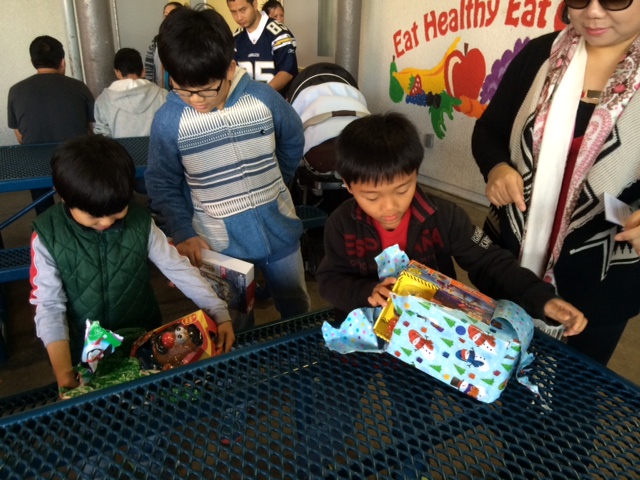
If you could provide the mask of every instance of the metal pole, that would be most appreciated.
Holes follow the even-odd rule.
[[[112,9],[110,0],[75,0],[76,13],[80,35],[81,47],[85,77],[85,81],[94,96],[98,96],[115,78],[113,70],[113,60],[115,53],[114,36],[112,22]]]
[[[337,23],[336,42],[335,63],[342,66],[352,74],[356,79],[358,78],[361,17],[361,0],[339,0],[337,8]]]
[[[66,55],[66,65],[70,76],[84,82],[84,75],[82,67],[82,62],[76,21],[74,4],[73,0],[62,0],[65,23],[67,34],[67,44],[65,49]]]

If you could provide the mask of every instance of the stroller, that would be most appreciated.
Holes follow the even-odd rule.
[[[305,68],[293,81],[289,87],[287,98],[303,121],[305,142],[304,149],[304,157],[297,171],[294,186],[301,196],[299,200],[302,205],[313,205],[329,213],[349,196],[339,179],[333,171],[335,160],[335,139],[346,125],[355,119],[369,114],[365,98],[358,89],[357,82],[347,70],[337,64],[329,63],[318,63]]]

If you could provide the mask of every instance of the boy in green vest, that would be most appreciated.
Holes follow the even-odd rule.
[[[65,143],[55,151],[51,162],[53,185],[63,200],[36,219],[31,244],[31,302],[35,307],[36,332],[46,347],[59,387],[75,388],[78,384],[73,367],[79,362],[83,346],[85,323],[87,319],[99,321],[102,327],[113,331],[134,327],[150,330],[161,324],[159,307],[150,282],[149,260],[191,300],[213,318],[218,326],[217,347],[228,352],[236,339],[226,303],[218,298],[208,283],[186,257],[181,256],[155,224],[147,210],[132,202],[135,171],[133,161],[124,147],[110,138],[99,136],[83,136]]]

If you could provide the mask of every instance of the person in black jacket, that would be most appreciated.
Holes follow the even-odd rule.
[[[469,278],[480,291],[496,299],[506,299],[516,302],[535,318],[548,317],[565,325],[565,336],[580,334],[588,322],[580,311],[557,296],[553,286],[541,280],[529,270],[519,266],[514,256],[507,250],[495,246],[479,227],[474,227],[468,215],[458,206],[445,200],[428,197],[417,185],[417,176],[424,154],[417,129],[406,117],[395,112],[359,118],[346,126],[336,140],[336,170],[353,196],[333,212],[326,223],[324,237],[325,254],[316,275],[321,296],[335,306],[336,321],[342,320],[353,309],[370,306],[385,306],[396,279],[392,277],[379,280],[375,257],[388,247],[397,244],[412,259],[452,277],[456,277],[453,259],[469,273]]]
[[[474,128],[471,145],[474,158],[487,184],[486,194],[491,206],[484,229],[494,242],[512,251],[522,265],[556,286],[558,293],[583,311],[591,321],[582,335],[569,339],[568,344],[603,365],[608,363],[630,319],[640,313],[640,209],[640,144],[637,140],[640,126],[640,3],[631,0],[609,1],[565,0],[563,14],[567,27],[560,31],[543,35],[529,41],[510,62],[488,106]],[[611,222],[605,208],[609,196],[630,206],[633,214],[616,222]]]

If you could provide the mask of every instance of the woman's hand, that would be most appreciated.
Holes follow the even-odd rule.
[[[617,241],[626,241],[630,243],[638,255],[640,255],[640,210],[638,210],[629,217],[625,223],[623,231],[617,234],[614,238]]]
[[[523,212],[527,209],[524,200],[524,186],[522,177],[515,169],[506,163],[500,163],[493,168],[489,173],[485,192],[487,197],[492,204],[501,207],[515,202],[518,209]]]
[[[396,278],[392,277],[387,277],[380,283],[375,286],[372,293],[368,298],[368,301],[371,306],[375,307],[377,306],[386,307],[388,299],[392,290],[392,286],[396,283]]]
[[[212,250],[203,238],[195,236],[176,245],[178,252],[182,255],[187,257],[192,265],[199,268],[202,264],[202,256],[201,249]]]

